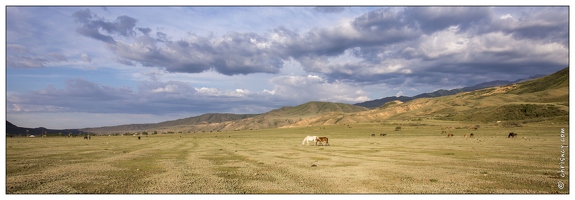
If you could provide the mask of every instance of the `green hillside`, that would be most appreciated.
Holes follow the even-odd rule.
[[[522,120],[530,120],[537,119],[541,120],[552,119],[568,119],[568,111],[563,110],[552,104],[510,104],[508,105],[494,106],[486,108],[476,109],[472,109],[462,112],[454,114],[450,114],[442,118],[443,120],[464,121],[491,122],[499,121]]]
[[[519,85],[516,90],[511,91],[508,93],[515,94],[521,94],[537,92],[546,90],[551,89],[560,88],[569,86],[569,69],[568,67],[564,69],[547,76],[533,80],[525,82]]]

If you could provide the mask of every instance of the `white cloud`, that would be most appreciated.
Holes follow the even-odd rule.
[[[272,91],[264,90],[265,93],[272,94],[277,97],[278,96],[284,99],[290,99],[294,102],[303,103],[310,101],[327,101],[349,103],[355,103],[369,100],[367,93],[358,88],[342,82],[328,82],[321,77],[316,75],[309,75],[307,76],[281,76],[273,78],[269,81],[273,82],[274,88]]]
[[[151,91],[158,93],[169,92],[173,92],[177,90],[178,88],[178,86],[177,85],[169,84],[164,87],[158,88],[154,90]]]
[[[499,18],[502,19],[507,19],[512,18],[514,17],[510,14],[505,14],[507,15],[503,15]]]

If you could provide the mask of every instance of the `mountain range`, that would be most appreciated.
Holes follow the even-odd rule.
[[[549,120],[568,121],[569,91],[568,92],[569,69],[567,68],[547,76],[537,76],[514,81],[492,81],[473,86],[449,90],[440,90],[411,97],[389,97],[353,105],[340,103],[314,101],[296,106],[287,106],[269,111],[261,114],[226,114],[214,113],[157,123],[143,124],[134,124],[91,128],[58,130],[49,130],[42,128],[33,129],[18,127],[7,121],[7,134],[26,134],[26,129],[32,134],[42,130],[52,134],[57,133],[69,133],[76,134],[81,132],[98,134],[131,133],[139,132],[176,133],[212,132],[276,128],[283,128],[322,125],[333,125],[382,122],[388,120],[419,120],[426,119],[482,122],[523,120],[523,122],[542,120]]]
[[[467,87],[459,88],[448,90],[441,89],[433,92],[427,93],[423,93],[412,97],[402,96],[393,96],[354,104],[355,105],[364,107],[369,108],[376,108],[381,106],[388,102],[398,100],[404,102],[420,98],[428,98],[452,95],[462,92],[467,92],[487,88],[492,87],[512,84],[517,83],[528,80],[539,78],[546,75],[535,75],[524,79],[520,79],[513,81],[499,80],[481,83],[476,85]]]

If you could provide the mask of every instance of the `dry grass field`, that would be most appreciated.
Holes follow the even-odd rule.
[[[463,124],[444,122],[422,121],[419,126],[402,126],[401,131],[394,131],[397,124],[366,124],[338,125],[189,134],[174,134],[142,136],[141,141],[133,136],[94,136],[90,139],[54,137],[42,138],[6,138],[6,194],[66,194],[70,193],[93,194],[269,194],[436,194],[525,194],[569,194],[569,176],[568,169],[561,178],[560,167],[561,145],[568,145],[569,138],[565,137],[565,144],[561,140],[561,129],[568,136],[568,124],[527,124],[522,127],[504,128],[491,124],[481,124],[479,130],[472,131],[461,127],[473,124]],[[306,135],[328,136],[330,146],[302,146],[301,142]],[[446,126],[453,126],[454,137],[448,138],[440,130]],[[509,132],[519,133],[518,138],[506,138]],[[469,133],[474,133],[474,138],[464,138]],[[564,183],[564,189],[558,188],[558,182]],[[569,169],[568,162],[563,165]]]

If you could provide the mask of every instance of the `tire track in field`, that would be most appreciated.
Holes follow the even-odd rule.
[[[213,194],[236,193],[242,193],[237,188],[239,182],[225,179],[212,175],[211,169],[214,165],[201,157],[204,153],[210,149],[206,144],[201,143],[201,139],[187,138],[182,138],[163,147],[160,154],[162,158],[158,160],[159,164],[167,171],[151,176],[145,180],[148,186],[139,192],[148,193],[177,194]]]
[[[265,158],[259,159],[249,155],[253,153],[254,147],[248,145],[248,147],[243,146],[231,145],[229,141],[216,140],[206,140],[203,144],[204,149],[213,152],[205,152],[193,159],[199,158],[207,161],[207,167],[205,168],[211,175],[231,181],[235,183],[235,190],[239,193],[325,193],[329,192],[323,188],[330,183],[325,183],[323,179],[319,178],[308,172],[299,172],[304,170],[300,170],[298,167],[273,163]],[[235,144],[232,140],[231,144]]]

